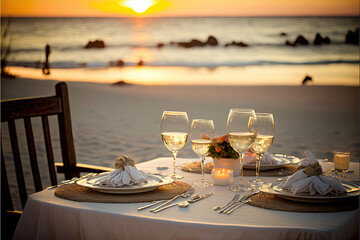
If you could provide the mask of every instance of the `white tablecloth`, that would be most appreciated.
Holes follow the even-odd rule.
[[[14,239],[129,239],[133,240],[140,239],[198,239],[215,240],[224,239],[228,240],[237,239],[322,239],[326,240],[333,239],[358,239],[359,229],[359,210],[330,213],[300,213],[269,210],[246,205],[229,215],[220,214],[212,210],[213,206],[226,204],[234,194],[225,186],[215,186],[205,189],[196,189],[197,193],[215,192],[213,196],[193,204],[186,208],[173,207],[158,213],[152,213],[147,210],[137,211],[137,208],[146,205],[145,203],[112,204],[84,202],[76,202],[56,197],[53,189],[47,190],[31,195],[28,200],[16,230]],[[137,164],[138,169],[150,172],[157,172],[156,167],[162,164],[167,164],[170,168],[163,173],[171,173],[172,158],[158,158],[150,161]],[[177,171],[186,177],[182,180],[189,183],[200,181],[200,174]],[[350,168],[357,171],[347,176],[358,178],[359,163],[352,163]],[[263,177],[263,181],[270,182],[275,181],[277,177]],[[192,162],[198,159],[179,159],[178,163]],[[330,168],[333,164],[323,163],[323,168]],[[245,176],[244,182],[253,179]],[[211,180],[210,175],[206,173],[206,179]]]

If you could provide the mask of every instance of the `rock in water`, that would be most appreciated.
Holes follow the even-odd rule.
[[[93,41],[89,41],[85,47],[86,48],[105,48],[105,45],[104,41],[100,40],[97,40]]]
[[[353,44],[358,45],[359,43],[359,28],[358,28],[354,31],[356,32],[352,32],[350,29],[346,35],[345,42],[345,43],[349,44]]]
[[[213,46],[217,46],[218,44],[218,43],[217,39],[213,36],[209,36],[206,42],[207,45]]]
[[[301,35],[299,35],[296,39],[294,43],[295,47],[297,45],[309,45],[309,43],[307,39]]]
[[[317,33],[313,42],[314,45],[329,44],[330,44],[330,38],[326,36],[324,39],[319,33]]]

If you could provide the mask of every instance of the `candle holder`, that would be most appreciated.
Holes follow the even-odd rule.
[[[233,182],[233,170],[231,169],[215,168],[217,169],[212,169],[212,176],[214,185],[221,186],[227,186],[232,184]]]

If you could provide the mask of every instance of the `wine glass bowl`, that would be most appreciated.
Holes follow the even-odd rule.
[[[240,167],[240,181],[238,185],[230,186],[230,190],[236,192],[245,191],[249,191],[252,189],[243,184],[242,180],[243,176],[243,161],[245,152],[251,147],[256,138],[257,132],[257,126],[256,128],[257,121],[254,109],[246,109],[234,108],[229,111],[227,125],[227,129],[229,137],[229,142],[233,149],[239,153]]]
[[[164,111],[161,120],[161,134],[162,140],[166,147],[173,155],[173,173],[170,177],[174,179],[180,179],[184,177],[176,174],[176,159],[178,151],[184,147],[188,137],[189,124],[188,117],[186,112],[170,111]]]
[[[270,113],[256,113],[257,123],[257,135],[255,140],[251,147],[251,151],[255,153],[257,155],[256,166],[256,178],[252,181],[248,182],[253,186],[259,186],[263,184],[264,184],[264,182],[260,180],[259,175],[260,169],[260,165],[263,154],[268,151],[272,144],[274,139],[274,131],[275,133],[274,126],[274,119],[272,114]]]
[[[201,163],[201,171],[202,177],[200,182],[194,183],[195,186],[202,188],[209,187],[213,185],[212,183],[206,182],[205,183],[204,176],[204,164],[205,158],[208,154],[208,151],[212,143],[210,139],[214,136],[214,125],[212,120],[200,119],[195,119],[192,121],[190,135],[192,148],[195,153],[200,157]]]

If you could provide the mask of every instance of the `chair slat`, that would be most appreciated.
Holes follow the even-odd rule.
[[[60,83],[56,85],[56,95],[62,99],[61,104],[63,111],[62,113],[58,114],[59,128],[59,132],[62,152],[62,156],[64,160],[65,178],[68,179],[75,177],[79,177],[80,175],[76,168],[76,161],[74,144],[72,130],[70,111],[70,107],[69,103],[67,85],[64,83]]]
[[[13,211],[14,209],[11,197],[8,181],[7,174],[4,157],[2,147],[1,149],[1,186],[2,190],[1,199],[1,210],[2,212],[9,211]]]
[[[26,136],[27,140],[28,150],[31,166],[33,179],[35,187],[36,192],[43,190],[42,186],[38,164],[36,150],[33,132],[30,117],[25,117],[24,119],[24,123],[26,132]]]
[[[57,114],[62,112],[61,104],[61,99],[56,96],[44,97],[29,99],[21,99],[1,100],[1,121],[7,121],[10,119],[16,119],[26,117],[32,117],[36,116]]]
[[[42,122],[44,138],[45,145],[47,156],[48,168],[51,181],[52,186],[53,185],[57,185],[57,180],[54,162],[54,157],[53,153],[52,144],[51,140],[49,123],[48,118],[47,116],[42,116]]]
[[[25,185],[24,176],[21,161],[19,148],[17,136],[16,132],[15,121],[11,119],[8,122],[10,138],[12,151],[16,174],[18,186],[20,198],[22,206],[24,209],[26,203],[27,197],[27,193]]]

